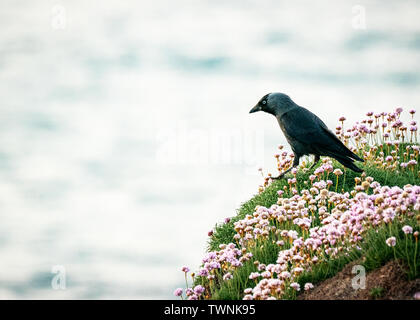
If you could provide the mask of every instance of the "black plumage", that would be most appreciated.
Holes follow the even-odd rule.
[[[359,172],[363,171],[354,164],[355,160],[364,162],[361,158],[349,150],[337,137],[334,133],[330,131],[323,121],[310,111],[298,105],[291,100],[289,96],[281,93],[272,93],[264,96],[250,112],[264,111],[275,116],[283,132],[295,155],[294,160],[293,167],[298,166],[300,157],[304,155],[315,155],[315,160],[313,166],[318,162],[321,156],[328,156],[335,159],[346,167],[354,171]]]

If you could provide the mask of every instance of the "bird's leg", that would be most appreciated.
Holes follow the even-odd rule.
[[[313,169],[314,166],[316,166],[320,159],[320,156],[319,155],[315,155],[314,161],[312,165],[309,169],[309,170]]]
[[[276,180],[283,178],[284,175],[289,172],[294,168],[292,167],[290,168],[284,172],[280,174],[280,175],[276,177],[272,177],[271,179]]]
[[[271,179],[275,180],[283,178],[284,175],[289,172],[294,168],[298,166],[299,164],[300,156],[298,156],[295,154],[294,160],[291,168],[290,168],[276,177],[272,177]]]

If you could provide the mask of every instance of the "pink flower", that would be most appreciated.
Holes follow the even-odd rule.
[[[183,266],[181,270],[185,273],[187,273],[191,270],[186,266]]]
[[[252,272],[249,277],[249,279],[253,280],[259,277],[260,277],[260,273],[256,272]]]
[[[178,296],[178,297],[182,295],[183,291],[183,289],[181,288],[177,288],[174,292],[173,294],[176,296]]]
[[[279,246],[283,246],[284,245],[284,241],[282,240],[280,240],[275,243]]]
[[[205,277],[203,276],[208,276],[209,272],[209,270],[205,268],[203,268],[199,270],[198,275],[199,276]]]
[[[290,284],[290,288],[291,287],[297,291],[300,291],[300,287],[299,283],[294,282]]]
[[[223,277],[223,280],[227,281],[233,278],[232,274],[230,272],[226,273]]]
[[[307,282],[304,286],[304,290],[307,291],[314,288],[313,284],[308,282],[308,284]]]
[[[199,285],[198,285],[196,286],[195,286],[193,291],[194,291],[195,294],[199,296],[200,295],[205,291],[205,288],[203,286]]]
[[[405,234],[409,234],[413,233],[413,228],[410,226],[407,225],[403,227],[402,230]]]
[[[396,244],[396,239],[395,237],[391,237],[386,240],[386,244],[390,247],[394,247]]]

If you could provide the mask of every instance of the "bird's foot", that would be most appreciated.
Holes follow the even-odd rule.
[[[310,166],[309,170],[312,170],[318,163],[320,159],[320,156],[315,156],[313,164]]]

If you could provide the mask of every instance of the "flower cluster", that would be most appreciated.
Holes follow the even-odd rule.
[[[340,125],[336,127],[336,134],[341,141],[351,150],[362,157],[369,163],[381,169],[395,171],[396,173],[408,171],[420,177],[420,173],[418,163],[418,159],[420,151],[420,146],[416,144],[407,145],[407,142],[417,142],[417,122],[413,120],[415,110],[410,110],[411,120],[409,123],[409,135],[407,127],[403,122],[401,116],[403,109],[398,107],[394,112],[385,112],[377,113],[369,112],[366,114],[367,118],[346,129],[344,125],[346,118],[341,116],[339,119]],[[294,156],[292,152],[283,151],[285,147],[278,145],[279,153],[275,154],[278,174],[282,174],[292,167]],[[264,179],[264,183],[258,187],[261,194],[273,181],[271,172],[264,176],[262,168],[258,168]],[[330,161],[329,166],[325,166],[316,169],[310,179],[326,172],[331,172],[333,167]],[[294,178],[288,180],[290,186],[297,185],[297,169],[293,169],[292,171]],[[306,173],[308,169],[306,166],[308,161],[303,160],[299,168]],[[336,169],[334,173],[337,176],[343,174],[340,169]],[[292,192],[296,193],[296,189],[291,189]]]
[[[214,251],[208,252],[202,260],[202,266],[197,273],[198,274],[192,273],[192,279],[194,283],[196,277],[201,278],[207,284],[207,288],[200,285],[193,288],[188,286],[187,276],[186,279],[186,288],[185,293],[188,300],[196,300],[204,298],[208,298],[211,294],[212,286],[221,279],[225,281],[231,280],[233,278],[232,273],[238,268],[242,267],[243,263],[251,259],[252,257],[252,253],[248,252],[245,249],[239,250],[234,243],[230,243],[228,244],[221,244],[218,251]],[[174,295],[182,297],[182,288],[175,289]],[[188,267],[183,267],[181,270],[186,274],[190,271]]]
[[[249,215],[233,224],[236,232],[234,237],[239,247],[234,244],[221,245],[219,251],[209,252],[203,260],[203,266],[197,275],[208,280],[208,297],[211,293],[211,285],[215,278],[220,277],[226,281],[231,279],[235,269],[241,267],[244,262],[252,259],[252,249],[268,240],[276,244],[280,248],[276,263],[265,265],[256,261],[258,272],[250,273],[249,278],[255,282],[255,287],[244,290],[244,299],[280,299],[287,293],[300,291],[299,276],[306,272],[310,272],[314,265],[349,254],[351,250],[358,250],[364,234],[368,229],[383,226],[406,216],[411,217],[420,211],[420,186],[407,185],[403,188],[382,186],[371,177],[367,177],[349,193],[341,194],[327,189],[328,185],[325,180],[314,182],[312,188],[304,190],[290,198],[283,198],[281,192],[277,203],[268,208],[258,205],[253,215]],[[194,289],[189,289],[190,298],[199,298]],[[413,233],[413,228],[407,225],[402,229],[406,233]],[[395,246],[395,238],[387,239],[388,246]],[[314,286],[308,283],[304,287],[307,291]]]
[[[381,144],[385,141],[396,140],[400,140],[403,142],[417,142],[417,123],[413,119],[416,110],[410,110],[411,120],[408,127],[401,121],[402,108],[396,108],[395,112],[382,112],[378,113],[370,112],[366,113],[367,118],[366,118],[349,128],[345,129],[344,124],[345,118],[341,117],[338,121],[342,124],[336,127],[336,135],[347,143],[352,139],[356,142],[356,145],[369,143],[376,144]]]
[[[412,119],[416,110],[410,110],[411,120],[408,127],[401,121],[402,108],[398,108],[392,113],[383,112],[375,114],[371,111],[366,114],[367,118],[347,129],[344,128],[345,117],[339,119],[341,125],[336,127],[336,135],[342,140],[344,144],[357,153],[363,153],[365,159],[370,161],[380,168],[385,169],[389,169],[397,171],[402,170],[410,170],[418,174],[418,165],[419,145],[403,145],[408,142],[412,143],[417,141],[417,122]]]
[[[305,274],[309,273],[319,264],[326,263],[361,250],[366,234],[371,231],[375,232],[384,227],[389,228],[394,222],[403,223],[415,217],[419,222],[420,216],[420,186],[407,184],[403,187],[383,186],[365,173],[354,179],[354,188],[347,187],[345,192],[346,171],[334,167],[334,163],[328,158],[324,158],[321,164],[308,177],[307,181],[298,181],[297,168],[290,170],[292,175],[278,192],[277,202],[270,206],[257,206],[254,212],[233,223],[229,218],[224,221],[232,225],[235,232],[232,239],[237,243],[221,244],[218,250],[207,253],[196,276],[192,274],[193,282],[197,285],[186,289],[176,289],[174,294],[183,298],[184,292],[187,299],[207,299],[213,297],[214,292],[223,282],[230,283],[238,275],[237,271],[245,265],[250,271],[247,282],[249,287],[243,291],[242,298],[248,300],[268,300],[295,297],[298,292],[310,290],[314,287],[312,283],[303,281]],[[405,126],[401,119],[402,108],[397,108],[394,113],[378,113],[368,112],[366,119],[347,129],[344,128],[345,117],[339,119],[341,125],[336,128],[336,134],[349,148],[363,157],[368,165],[383,170],[389,170],[395,173],[403,172],[410,177],[420,176],[417,163],[420,150],[419,145],[406,143],[417,141],[417,125],[413,118],[415,111],[410,111],[411,118],[410,127]],[[279,146],[280,153],[275,155],[279,175],[292,167],[294,155],[285,151]],[[268,264],[261,263],[254,258],[252,252],[256,252],[265,246],[272,246],[277,254],[276,258]],[[406,236],[411,235],[415,238],[417,253],[418,227],[405,224],[401,230]],[[258,188],[261,194],[273,181],[270,172],[264,177],[263,170],[259,169],[264,178],[264,183]],[[398,240],[394,235],[385,240],[386,245],[394,250]],[[305,172],[309,170],[304,162],[299,169]],[[337,189],[341,178],[343,190]],[[185,274],[190,271],[184,269]]]
[[[309,272],[314,265],[323,261],[334,259],[358,247],[363,238],[364,233],[370,228],[375,228],[387,224],[404,215],[410,217],[420,210],[420,187],[407,185],[403,188],[382,186],[371,178],[367,177],[362,184],[368,184],[368,190],[353,191],[342,194],[325,189],[327,182],[321,181],[309,190],[302,190],[300,194],[287,199],[279,197],[278,203],[268,208],[258,207],[253,215],[235,223],[236,238],[241,246],[246,248],[257,245],[259,239],[272,239],[283,249],[279,253],[276,264],[259,266],[260,274],[251,274],[252,279],[261,279],[252,290],[244,291],[246,299],[257,299],[280,298],[290,287],[297,291],[299,287],[295,284],[300,275],[305,272]],[[402,230],[406,233],[413,231],[409,225]],[[390,245],[395,245],[395,238],[386,242]],[[319,218],[319,225],[314,226],[313,222]],[[290,229],[281,229],[286,226]]]

